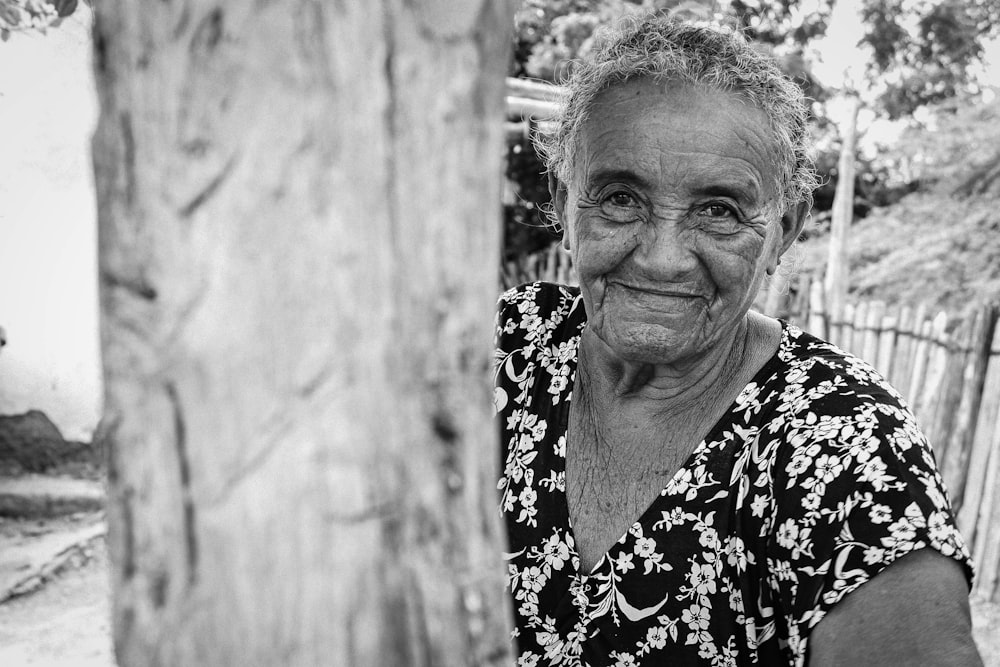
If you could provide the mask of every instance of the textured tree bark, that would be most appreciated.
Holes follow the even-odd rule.
[[[860,106],[859,97],[852,95],[848,98],[850,103],[844,128],[843,142],[838,165],[838,180],[832,212],[830,240],[826,272],[824,282],[827,311],[834,322],[840,322],[843,318],[844,307],[849,285],[849,269],[848,246],[849,229],[853,219],[855,164],[855,153],[857,118]]]
[[[228,2],[103,0],[96,9],[95,62],[102,111],[93,146],[99,203],[102,333],[111,462],[109,507],[116,653],[122,665],[507,665],[507,620],[495,486],[496,445],[489,404],[490,340],[497,281],[504,77],[512,13],[510,2],[417,0],[232,0]]]

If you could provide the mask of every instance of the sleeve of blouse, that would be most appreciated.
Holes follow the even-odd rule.
[[[509,324],[511,322],[513,303],[516,299],[516,292],[512,289],[502,294],[498,300],[495,318],[494,339],[494,360],[493,367],[494,389],[494,405],[496,414],[500,414],[509,403],[503,375],[503,367],[512,347],[511,335],[513,331]]]
[[[928,444],[911,414],[873,371],[847,367],[848,374],[836,376],[844,385],[818,398],[788,421],[774,472],[774,515],[766,548],[769,585],[774,594],[779,618],[786,623],[793,654],[798,644],[803,648],[810,631],[834,605],[903,555],[927,547],[961,563],[971,584],[972,571],[968,550],[957,529],[943,482]]]
[[[498,300],[495,323],[493,376],[494,382],[494,405],[496,414],[506,418],[514,408],[514,404],[523,390],[529,365],[526,335],[526,322],[533,318],[537,319],[538,307],[536,301],[538,289],[531,284],[513,288],[502,294]]]

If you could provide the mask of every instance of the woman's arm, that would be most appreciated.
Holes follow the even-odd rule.
[[[982,663],[972,637],[967,583],[962,568],[956,561],[930,549],[921,549],[899,559],[837,604],[817,625],[808,641],[808,667],[824,667],[828,665],[848,665],[858,667],[881,665],[934,666],[981,666]]]

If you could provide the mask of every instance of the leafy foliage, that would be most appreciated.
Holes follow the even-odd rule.
[[[1000,98],[988,102],[963,94],[933,108],[933,121],[926,127],[914,126],[905,132],[893,150],[887,152],[886,189],[906,195],[887,206],[876,200],[869,216],[852,227],[849,252],[852,294],[867,298],[878,298],[890,304],[916,304],[922,302],[955,315],[966,315],[985,300],[1000,300]],[[797,252],[800,271],[823,271],[829,237],[819,232],[801,244]]]
[[[553,243],[558,237],[544,211],[550,204],[545,168],[528,137],[522,137],[519,141],[509,144],[506,165],[506,177],[514,186],[515,201],[504,203],[503,255],[505,260],[542,250]]]
[[[44,33],[47,28],[57,26],[61,20],[74,12],[78,4],[78,0],[0,0],[0,36],[5,42],[9,39],[12,32],[23,31],[36,31]]]
[[[816,38],[821,37],[826,33],[834,0],[819,0],[816,11],[805,12],[801,10],[799,0],[731,0],[729,12],[736,18],[739,26],[745,30],[750,37],[757,41],[774,45],[784,45],[798,48]]]
[[[524,0],[516,16],[515,54],[510,75],[560,82],[571,69],[573,59],[588,53],[597,27],[627,13],[655,9],[685,18],[732,24],[744,30],[775,55],[783,69],[813,101],[813,119],[817,136],[824,138],[815,159],[824,184],[816,194],[815,217],[822,224],[832,204],[837,178],[837,162],[840,146],[836,127],[826,119],[823,105],[832,93],[813,76],[806,53],[810,41],[826,34],[834,0],[690,0]],[[910,118],[918,108],[933,108],[942,123],[944,116],[958,109],[945,103],[976,91],[969,69],[981,60],[984,40],[1000,32],[1000,3],[996,0],[862,0],[861,11],[865,32],[860,46],[872,49],[868,78],[878,89],[877,111],[891,119]],[[552,242],[549,230],[525,230],[521,227],[543,223],[538,209],[549,202],[540,164],[526,140],[511,149],[519,156],[508,162],[508,177],[514,181],[521,201],[506,206],[506,254],[529,251]],[[921,158],[892,155],[874,160],[860,160],[857,168],[855,215],[862,218],[874,207],[891,204],[920,187],[924,181],[943,178],[920,159],[933,160],[937,148]],[[982,159],[984,179],[990,172],[990,158]],[[978,147],[996,145],[993,141],[981,143]],[[962,113],[954,121],[961,124]]]
[[[641,10],[644,3],[622,0],[525,0],[515,15],[515,49],[511,75],[528,77],[557,83],[565,79],[569,72],[574,59],[586,55],[592,45],[595,31],[598,27],[626,14]]]
[[[653,10],[664,12],[683,19],[728,24],[743,29],[776,54],[782,68],[817,103],[828,98],[828,92],[811,73],[802,49],[810,39],[822,35],[826,29],[833,0],[819,0],[820,12],[800,12],[798,0],[732,0],[722,3],[717,0],[524,0],[515,17],[514,55],[509,75],[559,83],[569,74],[574,59],[586,55],[593,45],[597,28],[627,14]],[[550,204],[542,165],[529,142],[526,137],[509,148],[506,176],[515,184],[517,201],[505,205],[504,254],[509,257],[537,250],[551,244],[555,237],[541,211]],[[818,124],[826,121],[817,114]]]
[[[890,118],[896,119],[909,115],[922,106],[940,102],[970,89],[969,68],[982,58],[984,40],[996,34],[1000,28],[1000,3],[992,0],[865,0],[862,10],[862,18],[867,27],[862,43],[870,48],[873,56],[869,68],[870,77],[886,81],[886,86],[880,97],[880,105]]]
[[[922,189],[959,196],[987,195],[1000,197],[1000,99],[984,103],[969,95],[960,95],[932,107],[933,116],[929,127],[911,127],[903,134],[897,146],[888,156],[895,165],[895,172],[905,176],[906,180],[921,184]]]

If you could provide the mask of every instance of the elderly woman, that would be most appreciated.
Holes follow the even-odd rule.
[[[967,591],[972,569],[928,445],[900,397],[869,365],[798,329],[749,310],[755,295],[799,233],[810,206],[814,178],[806,148],[806,114],[800,90],[738,34],[651,17],[627,24],[573,73],[558,131],[544,141],[555,211],[580,279],[580,289],[541,283],[518,287],[502,296],[498,318],[497,401],[506,464],[499,486],[510,543],[508,562],[520,665],[980,665],[971,635]]]

